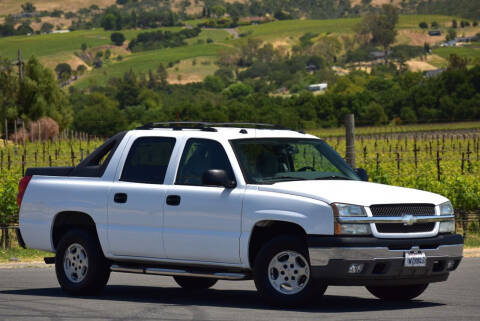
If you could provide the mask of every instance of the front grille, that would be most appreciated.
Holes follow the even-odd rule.
[[[371,212],[374,217],[397,217],[409,214],[415,216],[428,216],[435,215],[435,206],[432,204],[384,204],[380,205],[374,205],[370,206]]]
[[[383,204],[379,205],[373,205],[369,207],[374,217],[401,217],[405,215],[422,216],[431,216],[435,215],[435,206],[432,204]],[[435,223],[418,223],[410,226],[398,223],[381,224],[379,223],[375,225],[379,233],[410,233],[431,232],[435,227]]]
[[[416,224],[409,226],[399,223],[392,223],[388,224],[376,224],[376,225],[378,232],[383,233],[410,233],[429,232],[433,230],[435,226],[435,223],[422,223]]]

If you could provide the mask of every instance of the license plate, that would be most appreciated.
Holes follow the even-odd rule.
[[[409,252],[405,252],[405,257],[404,266],[407,267],[426,267],[427,259],[425,253],[421,252],[415,252],[413,253]]]

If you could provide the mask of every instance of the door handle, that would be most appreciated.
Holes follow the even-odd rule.
[[[127,201],[127,194],[125,193],[116,193],[114,196],[114,202],[119,203],[126,203]]]
[[[173,206],[178,206],[180,204],[181,198],[180,196],[176,195],[169,195],[168,197],[167,195],[166,202],[167,204]]]

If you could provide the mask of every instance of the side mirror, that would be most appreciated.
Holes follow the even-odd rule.
[[[202,184],[206,186],[221,186],[227,188],[235,188],[236,186],[236,182],[231,180],[228,176],[226,171],[221,169],[210,169],[205,172],[202,177]]]
[[[355,168],[355,173],[359,176],[362,181],[364,181],[368,182],[369,178],[368,174],[366,170],[362,168],[357,168],[356,170]]]

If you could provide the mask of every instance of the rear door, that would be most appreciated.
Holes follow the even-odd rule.
[[[108,237],[111,254],[118,256],[129,256],[159,258],[165,258],[165,253],[162,238],[162,229],[163,213],[167,188],[164,181],[172,154],[176,142],[175,138],[167,137],[140,137],[134,141],[127,156],[120,176],[112,185],[108,201]]]

